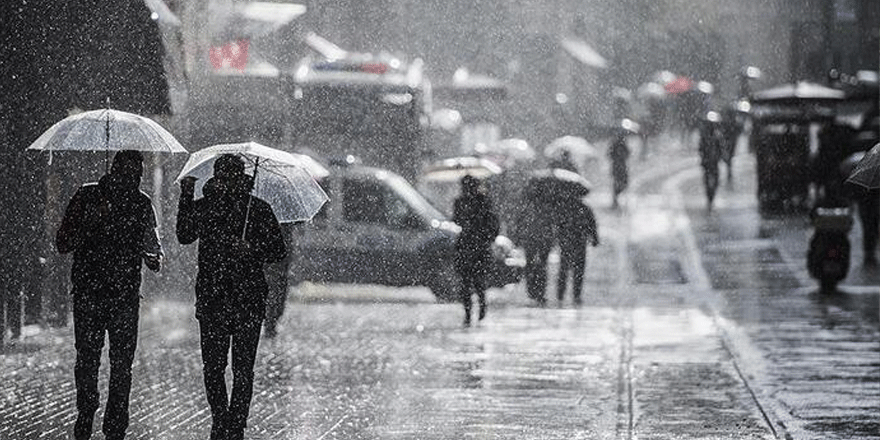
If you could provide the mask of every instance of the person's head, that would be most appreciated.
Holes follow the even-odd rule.
[[[249,193],[252,188],[253,181],[251,177],[245,173],[245,165],[244,161],[240,156],[232,154],[224,154],[216,159],[214,165],[214,177],[220,189],[234,193]]]
[[[464,175],[461,180],[461,186],[462,194],[470,195],[474,195],[479,192],[480,184],[479,180],[471,175]]]
[[[110,171],[110,175],[121,185],[126,188],[135,189],[139,187],[143,171],[143,156],[141,152],[130,150],[124,150],[116,153],[114,157]]]
[[[213,167],[214,173],[214,177],[221,180],[233,180],[244,174],[245,166],[243,159],[236,155],[232,154],[224,154],[216,159]]]

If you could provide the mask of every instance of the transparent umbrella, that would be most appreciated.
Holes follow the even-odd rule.
[[[880,188],[880,143],[878,143],[867,152],[855,166],[846,181],[849,183],[861,186],[869,189]]]
[[[38,137],[27,149],[52,152],[57,151],[105,151],[109,159],[109,151],[135,150],[145,152],[176,153],[187,153],[186,149],[181,145],[173,135],[153,120],[144,116],[107,108],[83,112],[67,117],[56,123]]]
[[[201,197],[204,183],[213,173],[213,165],[215,160],[223,154],[232,154],[240,156],[245,162],[245,172],[254,176],[254,187],[251,194],[269,203],[280,222],[294,222],[310,220],[329,199],[327,195],[315,179],[327,176],[330,172],[319,163],[309,156],[291,153],[268,147],[255,142],[216,145],[194,152],[184,166],[177,179],[178,182],[186,176],[197,177],[196,196]]]

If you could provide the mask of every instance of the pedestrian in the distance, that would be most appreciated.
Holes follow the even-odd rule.
[[[526,257],[525,278],[528,297],[533,300],[540,306],[546,305],[547,276],[547,265],[549,254],[554,244],[555,233],[554,228],[556,216],[556,211],[550,202],[553,194],[549,194],[544,186],[533,180],[526,185],[522,195],[522,204],[524,208],[518,220],[518,242],[523,247]]]
[[[471,322],[472,296],[477,295],[479,303],[479,320],[483,320],[487,312],[487,308],[485,291],[487,287],[486,279],[491,262],[491,245],[499,231],[499,221],[489,198],[482,189],[480,181],[473,176],[467,175],[461,179],[461,195],[454,201],[452,221],[462,227],[455,244],[456,253],[455,265],[462,281],[460,296],[465,311],[464,325],[469,326]]]
[[[615,130],[614,137],[609,149],[608,154],[611,161],[611,169],[613,184],[613,194],[612,207],[616,209],[619,205],[619,196],[628,187],[628,166],[627,162],[630,156],[630,150],[627,144],[628,131],[622,127]]]
[[[287,251],[287,256],[280,261],[265,265],[265,272],[269,289],[267,297],[263,336],[267,338],[274,338],[277,334],[278,323],[283,315],[288,297],[290,268],[293,261],[292,244],[295,228],[303,222],[286,222],[280,224]]]
[[[270,206],[265,201],[250,195],[254,180],[245,173],[243,159],[234,155],[223,155],[215,160],[214,175],[203,186],[203,197],[194,201],[195,179],[190,177],[182,179],[177,224],[177,237],[181,244],[189,244],[199,240],[195,314],[199,323],[205,388],[212,416],[211,440],[238,440],[243,438],[253,392],[254,366],[262,324],[265,316],[268,287],[264,272],[264,265],[282,260],[287,253],[279,224]],[[231,352],[233,381],[231,397],[227,394],[225,375],[230,348]]]
[[[556,226],[557,240],[560,250],[560,262],[557,283],[557,300],[563,301],[569,276],[572,280],[572,296],[575,304],[580,304],[587,258],[587,244],[594,247],[599,245],[599,239],[597,223],[592,209],[580,198],[568,198],[559,204],[558,222]]]
[[[722,148],[723,136],[721,132],[720,116],[715,112],[708,112],[702,121],[699,133],[699,150],[700,162],[703,169],[703,178],[707,201],[707,205],[708,209],[712,209],[713,204],[719,183],[719,162],[722,157]]]
[[[131,369],[137,342],[142,262],[154,271],[160,270],[163,255],[156,228],[156,219],[150,198],[139,189],[143,168],[143,158],[140,152],[122,151],[115,154],[110,171],[97,182],[84,185],[78,189],[69,203],[56,236],[56,247],[60,253],[73,253],[73,264],[71,272],[75,344],[76,350],[75,376],[78,415],[74,428],[74,439],[83,440],[91,438],[94,415],[99,406],[98,374],[105,334],[109,336],[110,379],[102,429],[106,440],[124,439],[129,422],[129,399],[132,377]]]
[[[732,182],[732,160],[735,154],[738,140],[742,132],[742,127],[738,119],[737,110],[732,103],[723,109],[721,116],[721,124],[720,128],[721,138],[721,160],[725,163],[727,170],[727,180],[728,184]]]

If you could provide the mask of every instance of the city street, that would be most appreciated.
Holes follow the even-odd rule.
[[[462,327],[462,306],[437,303],[428,289],[305,283],[292,289],[277,338],[262,341],[257,358],[256,381],[246,439],[759,439],[880,439],[880,329],[878,325],[880,269],[862,266],[859,226],[851,233],[853,255],[851,272],[836,294],[820,294],[803,263],[811,228],[803,213],[762,219],[756,208],[754,158],[740,147],[731,184],[724,173],[714,210],[707,210],[696,151],[665,138],[643,161],[633,154],[631,184],[619,210],[612,210],[606,175],[588,176],[598,187],[588,198],[597,213],[602,244],[589,252],[583,306],[574,306],[570,294],[560,303],[551,287],[546,308],[528,301],[522,284],[490,290],[488,318],[469,328]],[[192,292],[174,292],[165,297],[147,297],[143,303],[140,336],[133,376],[129,438],[141,440],[207,439],[211,418],[205,398]],[[73,328],[41,329],[30,326],[19,342],[0,353],[0,440],[68,439],[75,417]],[[101,373],[102,398],[106,398],[107,360],[105,351]],[[556,260],[551,257],[549,286],[555,286]],[[93,438],[101,440],[99,410]]]

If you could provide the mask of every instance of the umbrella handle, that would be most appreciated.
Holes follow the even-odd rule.
[[[249,194],[248,204],[246,210],[246,214],[242,234],[242,240],[245,240],[245,237],[247,229],[252,202],[253,199],[252,190]],[[257,158],[255,164],[254,173],[253,178],[255,183],[259,162],[259,158]]]
[[[106,98],[107,108],[105,126],[105,173],[109,173],[109,153],[110,145],[109,147],[110,137],[110,100],[109,96]]]

